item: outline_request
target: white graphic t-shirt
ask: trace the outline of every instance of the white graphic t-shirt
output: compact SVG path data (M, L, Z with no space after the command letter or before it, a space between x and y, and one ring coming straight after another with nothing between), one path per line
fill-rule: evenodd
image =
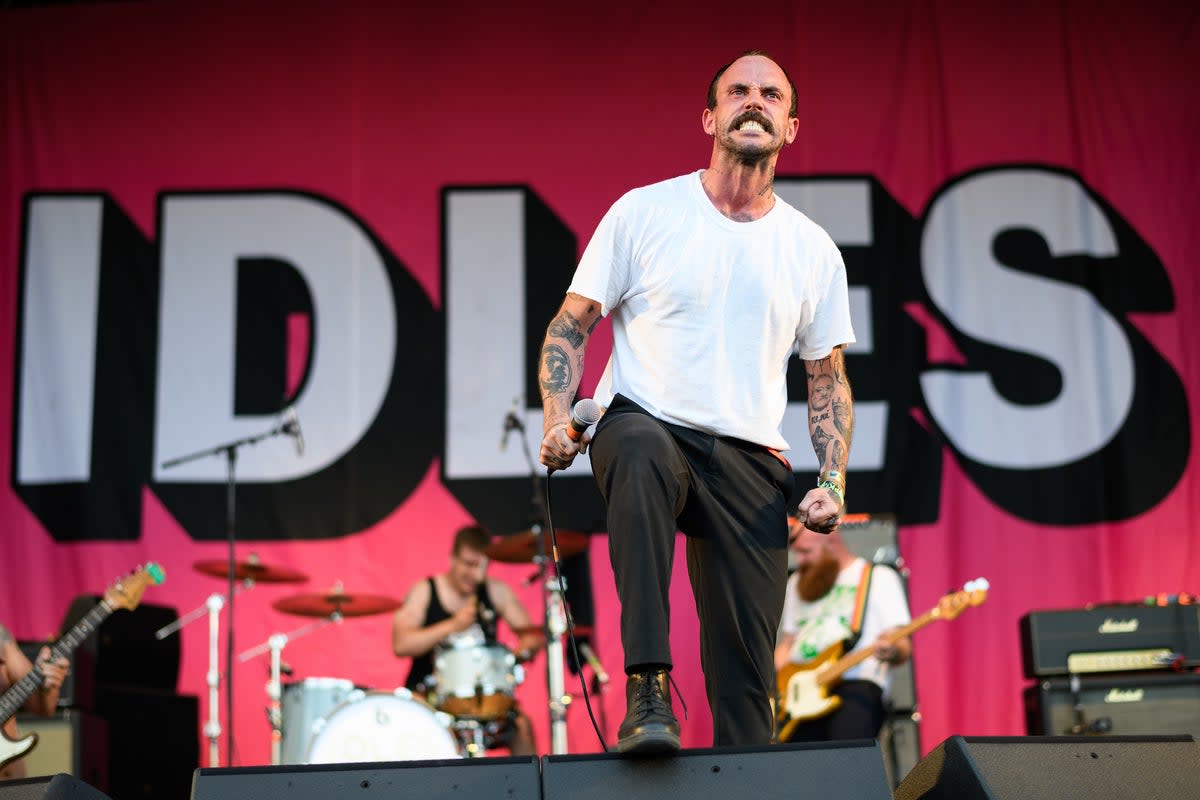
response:
M825 596L813 602L802 601L796 589L800 574L794 573L788 580L780 634L796 636L790 655L792 663L804 663L811 660L830 646L851 636L856 594L863 572L867 565L865 559L859 558L840 571L833 587ZM902 583L897 573L888 567L877 566L873 571L862 628L858 641L851 652L871 647L882 631L905 624L911 620ZM862 662L845 673L843 680L870 680L879 685L887 698L890 687L889 666L870 655Z

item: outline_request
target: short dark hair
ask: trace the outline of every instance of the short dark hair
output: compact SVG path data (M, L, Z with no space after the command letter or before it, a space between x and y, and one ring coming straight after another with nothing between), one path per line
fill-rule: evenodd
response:
M709 86L707 100L707 107L710 111L715 108L717 100L716 93L719 80L732 64L744 57L757 56L767 58L776 64L784 74L791 94L789 110L789 118L797 118L798 108L797 92L795 85L787 71L778 61L765 51L758 49L751 49L741 53L732 61L720 67L714 76Z
M490 543L491 535L486 529L478 525L469 525L461 528L456 532L453 542L452 555L457 555L465 548L482 553Z

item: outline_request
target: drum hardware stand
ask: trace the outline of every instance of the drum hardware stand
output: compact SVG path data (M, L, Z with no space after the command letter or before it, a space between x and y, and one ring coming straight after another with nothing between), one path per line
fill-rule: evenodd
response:
M206 674L206 682L208 689L208 718L204 725L203 732L208 741L209 767L220 767L219 742L222 730L219 709L219 690L221 679L219 665L220 615L225 603L225 596L217 592L208 597L205 603L155 632L156 639L163 640L207 613L209 624L208 670ZM236 590L248 590L254 587L253 581L247 580Z
M281 652L288 642L306 635L331 623L340 623L344 616L339 612L334 612L327 617L305 625L286 633L274 633L264 642L239 654L239 663L243 663L270 650L269 678L265 689L268 697L267 716L271 731L271 765L280 765L282 758L282 746L283 722L281 708L282 686L281 680L282 672Z
M293 417L269 430L255 435L234 440L161 462L160 468L165 470L209 456L224 455L226 462L226 522L228 553L228 584L226 600L232 618L226 632L226 715L227 719L226 738L227 759L232 766L234 749L233 724L233 670L234 628L233 621L236 578L235 544L236 540L236 486L235 471L238 449L244 446L256 444L260 441L274 436L287 435L299 438L299 428ZM210 694L214 691L210 671ZM214 758L210 748L210 759Z
M483 757L486 753L485 734L484 725L480 721L472 719L457 719L452 723L455 729L461 732L466 731L470 736L470 742L463 744L467 758Z
M559 577L548 577L545 583L546 607L546 623L548 644L547 657L547 684L551 725L551 754L564 754L568 752L566 712L572 698L565 691L564 660L562 638L567 629L564 602L560 590Z

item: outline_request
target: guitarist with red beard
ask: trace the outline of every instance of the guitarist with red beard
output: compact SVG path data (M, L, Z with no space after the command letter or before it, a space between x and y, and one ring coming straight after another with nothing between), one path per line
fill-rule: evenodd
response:
M40 690L31 695L22 708L31 712L47 716L53 713L57 704L60 689L69 671L69 661L65 658L51 659L50 647L43 647L37 658L37 668L44 677ZM34 668L34 664L29 661L7 629L0 623L0 695ZM0 781L25 777L27 773L22 759L17 759L0 769ZM3 721L3 732L11 741L19 738L15 717Z
M842 701L831 713L784 727L787 742L877 738L884 719L891 667L905 662L911 655L911 640L906 636L893 641L886 634L911 621L900 576L887 566L873 566L850 552L838 531L823 535L808 529L795 517L789 517L789 545L797 557L797 569L788 580L778 643L775 652L775 670L813 661L832 646L850 639L846 653L864 649L874 650L870 656L844 674L843 679L829 690Z

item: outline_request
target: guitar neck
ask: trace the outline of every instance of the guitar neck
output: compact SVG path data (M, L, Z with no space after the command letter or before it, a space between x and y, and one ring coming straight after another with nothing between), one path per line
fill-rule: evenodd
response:
M828 688L837 683L845 672L854 667L873 654L873 647L865 647L847 654L826 668L820 671L817 681L821 686ZM909 635L939 618L941 614L939 608L934 608L907 623L884 636L890 644Z
M103 600L90 611L66 634L51 647L51 658L66 657L110 615L113 609ZM5 721L12 717L29 697L42 685L44 677L35 663L30 671L21 679L12 685L0 698L0 721Z

